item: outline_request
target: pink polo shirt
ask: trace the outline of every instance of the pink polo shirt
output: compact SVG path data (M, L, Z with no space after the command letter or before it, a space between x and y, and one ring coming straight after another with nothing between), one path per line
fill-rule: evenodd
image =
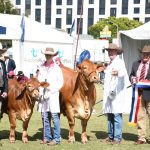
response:
M50 65L47 65L47 61L45 61L43 65L43 66L48 67L49 67L49 68L54 66L54 61L52 61Z

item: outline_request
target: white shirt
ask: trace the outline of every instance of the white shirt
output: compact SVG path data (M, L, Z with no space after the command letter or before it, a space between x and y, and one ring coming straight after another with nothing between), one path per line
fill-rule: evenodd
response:
M132 97L132 88L127 89L127 86L130 85L129 79L125 66L124 61L119 58L119 56L117 56L112 62L110 65L108 65L105 71L104 87L103 104L103 108L102 110L104 114L107 113L130 113L131 103ZM110 73L112 73L112 70L118 71L118 76L114 76ZM114 91L115 95L114 93L115 96L110 98L110 91Z
M44 96L48 97L44 100L43 93L43 88L40 89L41 93L41 100L38 104L38 111L41 112L46 112L48 111L54 113L58 113L60 112L59 95L59 91L63 85L63 76L61 68L58 65L54 64L51 67L47 68L43 65L39 66L39 73L38 78L40 82L44 81L46 80L50 85L46 91L46 95Z

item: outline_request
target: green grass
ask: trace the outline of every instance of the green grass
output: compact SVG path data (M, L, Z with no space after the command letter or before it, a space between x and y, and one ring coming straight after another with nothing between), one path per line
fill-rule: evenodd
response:
M91 117L88 123L87 131L88 139L89 139L88 143L84 145L80 143L81 139L80 137L81 135L81 125L80 120L76 119L75 134L76 141L73 145L67 142L68 136L68 123L66 118L62 115L61 118L61 130L62 140L61 145L50 147L46 145L41 145L40 143L42 136L42 126L40 113L36 112L36 107L34 108L34 112L30 121L28 131L29 142L27 144L23 144L21 140L22 128L22 123L21 121L17 121L16 135L16 140L14 144L10 144L8 139L9 135L9 125L8 116L5 114L3 118L0 123L0 136L1 142L4 146L0 146L0 150L50 150L48 149L61 150L100 150L98 149L105 150L137 150L149 150L150 148L150 143L149 144L134 146L134 142L137 138L137 132L136 127L129 127L128 124L128 117L126 114L124 117L123 136L123 140L121 145L113 145L113 146L106 143L100 142L100 139L107 137L107 120L106 116L98 116L101 114L101 110L102 102L101 103L97 103L94 108L96 112ZM102 91L103 91L101 86L97 86L97 101L101 100L102 98ZM150 142L150 137L149 136L149 140Z

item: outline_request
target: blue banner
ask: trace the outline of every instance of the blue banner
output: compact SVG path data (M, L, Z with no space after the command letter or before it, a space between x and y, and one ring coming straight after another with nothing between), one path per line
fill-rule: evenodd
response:
M87 50L85 50L80 54L79 59L77 63L78 64L80 64L83 60L88 59L92 58L91 57L90 52Z

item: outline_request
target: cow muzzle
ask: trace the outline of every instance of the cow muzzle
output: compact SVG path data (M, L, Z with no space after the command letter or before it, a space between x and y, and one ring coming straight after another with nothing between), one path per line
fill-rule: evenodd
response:
M39 99L39 91L35 89L35 90L32 91L32 97L38 99Z
M91 82L97 83L101 81L100 80L98 76L96 75L91 75L90 79L90 83Z

